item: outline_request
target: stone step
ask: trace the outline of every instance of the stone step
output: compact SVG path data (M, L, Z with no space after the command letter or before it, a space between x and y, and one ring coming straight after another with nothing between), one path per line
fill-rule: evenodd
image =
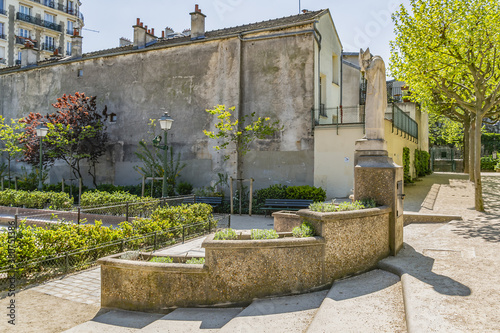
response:
M317 292L292 296L269 298L256 300L222 328L220 333L230 333L245 332L274 333L285 332L289 333L298 332L304 332L310 323L319 306L320 306L328 291Z
M314 317L307 331L308 333L331 332L406 332L405 316L401 283L398 276L382 270L374 270L351 278L335 282Z
M244 308L179 308L157 320L149 325L141 329L140 332L152 333L156 332L175 333L202 332L206 333L219 332L220 329L241 312Z
M163 314L158 314L139 312L118 310L114 310L96 317L92 320L74 327L66 331L68 333L86 333L90 332L109 333L118 333L137 332L148 325L163 317Z

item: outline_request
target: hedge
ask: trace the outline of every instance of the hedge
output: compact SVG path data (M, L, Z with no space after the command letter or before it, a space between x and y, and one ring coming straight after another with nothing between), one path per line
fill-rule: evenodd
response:
M31 208L41 209L46 208L58 209L67 208L71 208L73 204L73 198L66 193L56 192L27 191L6 189L8 190L0 191L0 205L7 206Z
M142 197L128 193L129 192L121 191L110 192L104 191L94 190L83 193L81 197L80 205L84 207L89 207L98 206L115 203L122 203L127 202L131 203L136 202L147 202L155 200L154 198L146 196Z
M163 231L171 228L199 222L206 222L206 224L196 227L201 230L212 218L212 206L205 204L194 204L171 207L158 208L153 214L152 219L139 219L132 222L122 222L116 228L102 226L102 222L98 221L94 224L76 224L64 222L52 225L47 229L35 226L26 226L25 222L20 223L16 233L15 249L16 257L16 262L31 260L77 250L83 250L107 243L125 238L139 236L150 232ZM0 268L10 264L8 256L8 232L0 233ZM183 232L182 231L172 233L173 237ZM190 228L190 232L196 231Z

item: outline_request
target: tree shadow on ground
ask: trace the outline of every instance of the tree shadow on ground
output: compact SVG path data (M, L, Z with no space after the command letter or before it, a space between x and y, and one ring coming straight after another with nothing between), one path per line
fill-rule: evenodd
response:
M432 271L434 265L435 259L417 252L414 248L405 243L404 247L396 257L389 257L379 263L380 268L397 274L400 276L407 274L421 281L422 282L432 286L435 291L441 294L449 296L459 296L463 297L471 295L471 289L467 286L445 275L438 274ZM461 253L450 251L452 255L461 255Z
M491 214L486 214L473 220L461 221L454 226L453 232L467 239L477 238L481 238L489 242L500 242L500 216Z

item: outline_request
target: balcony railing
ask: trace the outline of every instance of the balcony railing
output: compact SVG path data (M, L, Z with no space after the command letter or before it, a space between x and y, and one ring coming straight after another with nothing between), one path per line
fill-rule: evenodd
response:
M79 18L83 21L84 21L84 17L83 16L78 10L74 8L70 8L62 4L58 3L55 2L57 1L36 0L30 0L32 1L46 6L63 12L68 14L73 15Z
M393 128L392 131L402 135L410 139L415 139L413 140L418 141L418 123L414 120L407 114L403 111L393 102L392 107L392 123Z
M7 39L6 36L7 35L1 34L0 35L0 39L4 39L5 41Z
M41 49L45 51L50 51L52 52L56 50L56 49L60 51L59 52L61 51L60 48L58 48L53 44L42 43L41 45Z
M16 17L19 20L34 24L48 28L57 31L62 32L62 30L61 25L51 22L49 22L33 16L18 12Z
M16 44L25 45L27 41L33 43L34 48L38 48L38 41L34 40L30 38L18 36L16 36Z
M5 15L7 15L7 11L5 9L1 8L0 10L0 14Z
M6 64L6 59L0 58L0 64Z
M15 65L21 65L21 60L16 60L15 63Z
M365 108L363 104L358 106L350 107L342 107L326 108L323 106L318 110L314 110L314 119L315 125L360 125L364 124L365 120Z

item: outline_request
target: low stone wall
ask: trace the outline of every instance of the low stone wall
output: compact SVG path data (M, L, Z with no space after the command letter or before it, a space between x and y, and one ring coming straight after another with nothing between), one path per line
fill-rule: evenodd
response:
M277 232L291 232L294 227L300 226L302 222L301 217L294 212L288 211L278 211L271 214L274 219L274 230Z
M199 265L154 263L121 259L119 254L100 259L101 269L101 306L107 308L118 308L128 310L158 312L177 307L211 306L223 304L248 304L255 298L300 293L330 286L333 280L374 268L379 260L389 255L389 215L391 209L386 207L351 212L329 213L319 213L303 210L297 213L300 218L309 222L316 228L318 237L296 238L290 237L268 240L213 240L213 235L208 236L202 245L205 249L205 265Z
M325 247L324 262L325 278L330 281L347 276L363 272L375 267L378 261L390 255L389 224L389 214L392 210L388 207L383 207L352 211L328 213L321 213L308 210L301 210L296 213L314 227L317 234L325 239Z

